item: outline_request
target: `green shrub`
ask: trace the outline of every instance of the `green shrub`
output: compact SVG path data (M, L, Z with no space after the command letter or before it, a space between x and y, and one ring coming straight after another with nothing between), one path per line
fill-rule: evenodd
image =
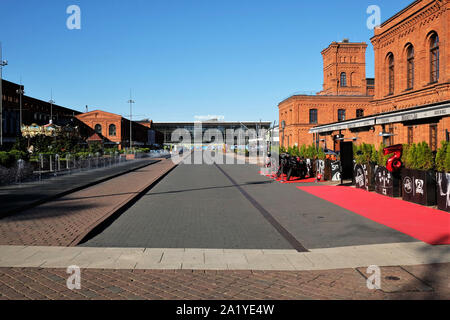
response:
M444 163L444 171L449 172L450 172L450 143L448 143L447 146L445 158Z
M390 155L386 155L385 157L383 150L387 147L382 143L381 143L378 150L376 158L377 159L377 163L379 166L386 167L387 161L389 159Z
M318 148L320 149L317 152L317 158L320 160L324 160L326 159L326 155L323 149L322 148Z
M358 146L354 145L354 156L356 163L361 164L366 164L372 162L376 163L377 161L378 154L374 145L364 143Z
M306 153L307 155L307 147L306 145L302 145L300 148L299 152L299 156L302 158L307 158Z
M450 145L447 141L443 141L440 148L437 150L435 162L436 166L436 170L442 172L447 171L445 172L450 172L450 168L446 166L446 158L450 152ZM449 159L450 161L450 156Z
M8 152L4 151L0 152L0 165L4 167L10 168L14 166L17 162L17 161L21 159L27 161L29 160L29 157L27 153L22 151L16 150L12 150Z
M435 165L435 158L431 149L427 143L426 142L422 142L418 144L417 153L417 157L416 168L419 170L427 171L433 169Z
M306 158L311 159L315 159L317 156L317 150L313 143L312 145L308 146L306 150L306 155L305 153Z

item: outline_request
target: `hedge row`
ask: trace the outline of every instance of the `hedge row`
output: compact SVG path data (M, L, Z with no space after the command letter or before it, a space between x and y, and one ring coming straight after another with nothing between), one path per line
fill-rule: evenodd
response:
M426 171L431 170L450 172L450 143L444 141L435 154L426 142L408 145L408 144L403 145L403 149L402 162L406 168ZM383 150L386 146L382 144L377 148L373 145L364 143L360 145L354 145L354 160L359 164L372 162L384 167L387 161L391 155L384 155ZM326 155L322 149L317 150L315 146L302 145L301 147L294 146L287 149L282 147L280 149L280 153L288 153L295 156L312 159L325 159Z

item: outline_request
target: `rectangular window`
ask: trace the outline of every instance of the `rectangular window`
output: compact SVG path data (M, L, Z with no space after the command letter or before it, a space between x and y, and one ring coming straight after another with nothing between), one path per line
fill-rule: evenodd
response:
M407 89L413 89L414 85L414 59L410 59L408 60L407 69Z
M431 125L430 126L430 142L429 144L432 151L437 151L437 125L435 124Z
M409 127L407 128L408 138L407 137L408 144L410 144L414 143L413 132L413 127Z
M309 116L309 120L310 124L317 124L318 122L318 113L317 109L310 109Z
M338 121L345 121L346 119L346 110L342 109L339 109L338 112Z
M364 110L362 109L357 109L356 112L356 117L359 118L364 117Z

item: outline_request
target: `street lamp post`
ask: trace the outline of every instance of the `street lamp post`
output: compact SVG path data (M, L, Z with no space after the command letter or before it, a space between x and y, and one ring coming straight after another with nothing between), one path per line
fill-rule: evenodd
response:
M51 109L50 112L51 113L50 116L50 122L48 123L53 123L53 104L56 102L53 100L52 93L51 91L51 99L49 101Z
M132 99L131 90L130 92L130 99L127 101L130 105L130 150L132 147L132 104L136 102L133 100Z
M2 59L2 46L0 42L0 146L3 146L3 102L2 83L2 70L4 66L8 65L8 61Z
M22 115L22 97L25 92L23 87L21 83L19 89L16 90L16 93L19 94L19 117L20 129L22 129L23 120Z

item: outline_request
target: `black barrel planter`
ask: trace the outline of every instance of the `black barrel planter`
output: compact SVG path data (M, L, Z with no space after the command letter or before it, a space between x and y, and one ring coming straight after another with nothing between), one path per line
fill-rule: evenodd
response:
M376 167L374 163L371 163L367 164L356 164L354 168L354 180L356 184L356 187L367 191L374 191L375 189L375 169Z
M375 190L377 193L391 197L399 197L401 193L400 180L401 182L399 173L392 173L382 166L378 166L375 171Z
M437 204L439 209L447 212L450 212L450 173L438 172L436 174L437 200Z
M436 176L435 171L426 171L403 168L401 172L402 178L402 196L403 200L423 205L429 206L433 206L437 204L436 197Z

